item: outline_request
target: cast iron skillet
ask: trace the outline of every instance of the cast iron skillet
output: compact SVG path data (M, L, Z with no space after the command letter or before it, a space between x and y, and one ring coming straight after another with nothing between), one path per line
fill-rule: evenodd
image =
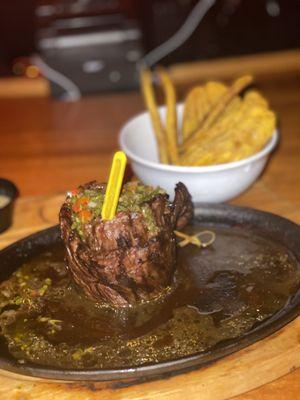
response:
M190 369L198 368L243 348L273 333L295 318L300 313L300 289L287 305L277 313L241 337L221 342L209 351L166 362L138 367L107 370L71 370L43 367L32 364L20 365L8 352L0 354L0 368L9 371L35 377L60 380L73 380L98 381L136 379L149 379L164 375L172 375ZM288 220L272 214L247 208L225 205L212 205L204 204L199 206L196 213L200 222L215 225L236 226L249 232L263 236L281 243L293 253L298 262L300 262L300 227ZM0 252L0 280L7 279L12 272L29 257L47 249L47 247L60 241L59 227L55 226L30 236L13 244Z

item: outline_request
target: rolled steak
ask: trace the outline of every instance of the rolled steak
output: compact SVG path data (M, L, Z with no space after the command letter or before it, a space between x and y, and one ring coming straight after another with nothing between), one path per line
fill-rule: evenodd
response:
M129 306L138 302L152 300L171 284L174 272L176 257L176 243L174 229L181 229L193 218L193 206L189 192L183 183L177 183L175 190L175 197L173 203L168 202L168 196L162 189L157 189L137 183L129 183L123 186L116 215L112 220L101 220L101 210L106 189L106 185L94 181L81 186L75 191L69 194L62 206L59 214L61 231L61 235L66 247L66 264L75 283L82 288L85 294L97 300L106 302L115 307Z

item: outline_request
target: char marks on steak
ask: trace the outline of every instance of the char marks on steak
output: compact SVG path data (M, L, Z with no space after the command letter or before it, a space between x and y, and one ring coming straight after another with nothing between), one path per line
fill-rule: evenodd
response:
M175 196L174 201L172 205L172 222L174 229L181 230L190 222L193 217L194 211L193 202L192 204L191 196L186 187L183 183L179 182L176 186L175 191Z
M103 300L116 307L127 306L143 300L150 300L158 296L164 288L171 284L175 266L176 256L176 242L173 229L181 229L189 222L193 215L193 207L190 195L183 183L176 184L174 202L170 205L167 194L156 194L148 203L151 209L157 229L153 231L149 230L144 217L141 213L126 211L118 212L114 219L107 221L97 217L84 225L84 241L76 229L72 229L72 210L67 198L60 211L60 218L61 234L67 249L66 258L67 266L74 280L84 291L87 295L99 300ZM96 189L105 193L105 185L92 182L80 187L84 189Z

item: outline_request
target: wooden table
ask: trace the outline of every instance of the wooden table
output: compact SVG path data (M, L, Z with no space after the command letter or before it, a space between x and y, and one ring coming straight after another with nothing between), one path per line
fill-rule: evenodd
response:
M17 204L13 228L0 236L1 247L32 232L53 224L57 221L57 213L64 191L75 187L80 183L93 179L106 180L112 153L118 147L117 134L122 124L129 118L144 108L140 95L134 92L87 97L76 103L64 103L44 98L16 99L0 99L0 133L1 137L0 154L0 176L12 179L20 189L21 197ZM270 399L300 399L300 322L299 318L278 333L207 368L164 380L140 384L117 390L113 385L64 384L24 382L17 377L0 376L0 399L14 400L45 399L80 399L88 400L112 398L117 399L151 399L156 397L162 399L176 399L186 395L191 399L228 399L238 395L235 400ZM234 78L243 69L257 74L259 87L269 99L272 106L278 114L281 134L281 141L267 168L261 177L245 194L234 200L234 204L249 206L276 213L300 223L300 71L300 52L278 54L215 62L199 64L197 69L194 65L172 67L171 72L182 94L186 88L203 78L216 79L220 76L226 80Z

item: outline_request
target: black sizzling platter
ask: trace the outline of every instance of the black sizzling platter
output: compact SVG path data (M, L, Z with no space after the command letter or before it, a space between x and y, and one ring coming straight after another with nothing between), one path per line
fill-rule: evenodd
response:
M225 205L201 205L197 211L196 224L215 231L219 237L224 237L216 245L214 251L209 251L190 256L192 273L195 279L203 283L214 290L199 292L199 309L202 313L216 311L222 299L229 304L228 309L233 314L236 305L230 298L233 288L233 281L239 278L241 285L246 287L245 292L252 289L243 282L244 277L240 270L229 274L231 259L237 251L248 253L255 252L265 240L272 245L270 249L282 248L288 251L299 273L300 263L300 230L299 226L281 217L271 214L249 209ZM2 347L0 358L0 368L21 374L45 378L67 380L110 380L134 378L141 377L148 378L164 374L171 374L181 372L187 369L200 367L236 351L257 341L271 334L292 320L299 314L300 302L300 288L292 292L288 299L275 313L254 326L247 332L237 337L220 341L210 349L187 356L174 358L166 361L131 367L129 366L111 369L84 369L80 370L46 367L30 363L21 364ZM59 229L55 226L17 242L0 252L0 281L4 280L25 261L45 251L60 242ZM214 262L213 280L209 270L209 262ZM278 275L275 279L279 285L284 276ZM222 269L226 263L227 272ZM181 258L188 254L183 252ZM203 273L198 274L200 267ZM219 286L224 284L224 290ZM203 276L207 273L207 279Z

